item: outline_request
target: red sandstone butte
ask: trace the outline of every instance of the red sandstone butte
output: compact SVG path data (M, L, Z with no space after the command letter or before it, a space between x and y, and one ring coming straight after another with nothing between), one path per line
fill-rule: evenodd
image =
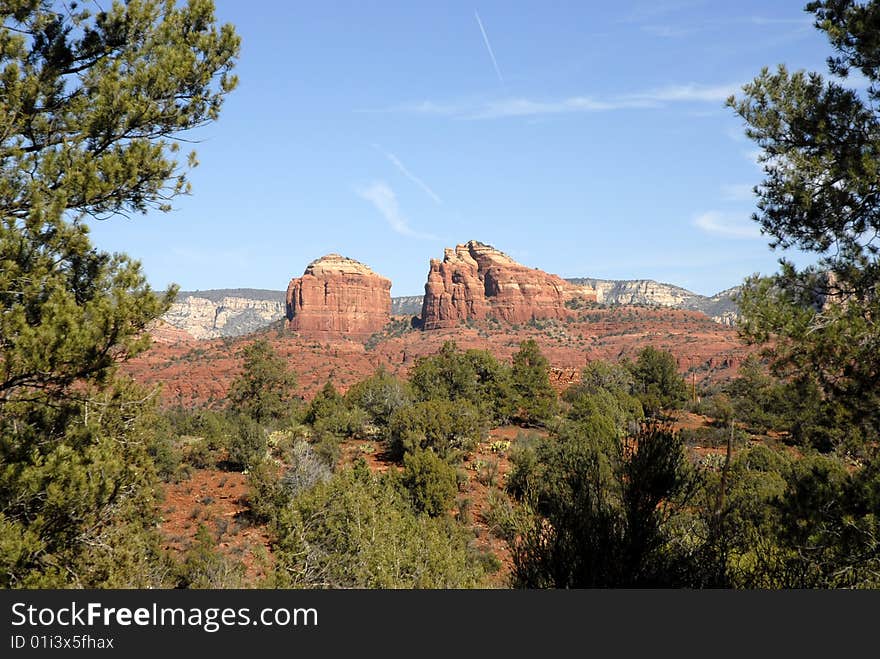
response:
M564 304L575 297L585 301L596 301L595 293L567 282L558 276L521 265L505 254L488 245L472 240L465 244L446 249L443 260L431 259L421 316L423 329L428 330L455 327L459 322L471 319L480 320L490 316L510 324L542 319L565 319L573 314Z
M390 319L391 300L390 295L391 281L379 275L361 262L337 254L329 254L310 263L301 277L292 279L287 289L286 302L288 328L305 336L317 338L347 338L362 340L383 329Z

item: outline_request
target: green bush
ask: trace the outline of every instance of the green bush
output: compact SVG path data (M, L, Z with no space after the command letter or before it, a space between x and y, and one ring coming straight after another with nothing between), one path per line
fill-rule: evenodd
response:
M748 356L741 365L737 377L725 387L725 392L730 398L735 418L756 432L763 433L770 429L789 430L789 425L784 418L786 410L785 395L783 384L768 374L765 367L753 356Z
M245 470L250 468L255 464L263 460L267 451L267 439L265 429L255 420L245 415L237 419L228 443L228 463L234 469Z
M880 471L873 462L854 472L838 458L815 453L799 458L760 445L739 453L727 475L728 495L724 502L722 531L728 559L725 565L727 579L732 586L745 588L879 588L880 555L877 542L880 526L876 512L880 503Z
M526 528L529 521L528 513L522 507L516 505L507 495L493 488L488 494L487 500L488 508L485 514L485 519L492 534L504 540L510 544L514 544L517 538Z
M279 512L290 502L290 492L284 487L280 478L278 465L270 460L263 460L253 465L248 471L247 476L248 491L246 497L246 502L255 521L262 523L268 523L276 519Z
M181 449L181 459L184 464L196 469L207 469L216 467L219 459L219 454L216 449L212 449L212 442L202 437L192 437L188 436L182 438L180 443Z
M564 392L563 397L570 405L567 415L573 421L591 425L602 425L609 432L622 436L631 431L644 417L643 407L638 398L621 389L613 390L601 388L594 389L583 385L575 385Z
M345 393L345 399L350 407L358 408L366 412L369 422L380 427L387 427L391 417L397 410L408 405L412 402L412 393L408 383L388 373L385 369L380 367L372 376L355 384Z
M217 548L217 540L204 525L200 524L194 543L187 551L183 563L179 568L178 587L194 589L232 589L242 587L245 568L244 564L220 553Z
M591 361L582 371L580 382L567 390L563 396L583 393L594 394L601 390L616 393L631 394L635 386L635 381L632 374L625 366L600 360Z
M180 437L186 436L202 438L205 442L205 450L210 451L218 451L227 447L229 437L234 427L233 423L227 414L204 408L187 409L183 408L175 408L165 412L164 417L170 424L172 433Z
M655 416L663 409L680 408L687 399L687 388L684 380L679 372L675 358L671 353L648 346L639 352L636 361L624 363L634 378L634 392L641 400L646 413Z
M456 469L440 458L433 451L417 450L404 454L404 467L401 482L408 493L416 510L433 517L445 514L452 508L457 491Z
M277 524L277 534L275 582L280 587L367 588L463 588L480 586L484 570L469 547L472 534L448 516L433 517L417 514L394 473L374 475L364 463L360 462L302 494L281 511Z
M351 407L346 400L335 388L329 380L311 402L304 419L305 423L310 424L319 435L328 433L340 437L346 437L358 435L362 432L369 419L368 412L358 407Z
M436 355L418 358L410 373L410 380L415 398L420 401L440 400L445 401L464 401L479 409L482 415L496 423L505 423L515 415L517 400L510 369L496 360L487 350L473 350L461 351L453 341L447 341Z
M164 482L176 482L186 477L187 473L187 468L183 460L183 455L178 445L177 439L174 435L170 422L164 416L156 415L154 421L153 431L148 439L147 448L148 453L152 460L155 467L157 476Z
M679 568L690 565L688 549L671 546L673 524L669 522L678 514L688 514L687 503L696 486L679 437L667 429L656 426L645 426L635 437L623 440L613 435L590 432L576 424L564 428L559 435L537 446L525 502L536 513L534 519L512 543L515 584L521 587L569 587L681 586Z
M233 380L228 393L229 409L236 413L249 416L259 423L266 424L283 422L291 418L297 399L296 395L297 377L289 368L287 361L277 354L266 339L258 339L246 347L239 353L243 360L242 372Z
M313 435L311 444L317 456L333 470L334 471L342 456L340 436L334 434L330 432L317 432Z
M401 459L406 451L412 452L421 449L430 449L443 459L453 461L459 458L464 451L472 450L485 431L486 422L476 407L466 401L430 400L399 409L391 418L387 432L387 444L389 452L395 459Z
M549 363L534 340L530 339L521 343L519 351L513 356L511 375L518 410L516 416L521 423L532 425L544 425L557 411L557 396L549 381Z
M509 457L511 465L511 471L507 474L506 489L511 495L518 499L523 499L537 484L535 480L538 467L538 459L537 448L541 438L535 434L519 432L509 450Z

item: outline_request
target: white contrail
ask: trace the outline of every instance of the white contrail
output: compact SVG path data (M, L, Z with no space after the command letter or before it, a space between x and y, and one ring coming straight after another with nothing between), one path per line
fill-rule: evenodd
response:
M356 187L354 191L359 196L373 205L382 215L393 230L402 235L422 239L437 240L437 236L416 231L410 227L408 220L401 211L395 193L385 181L373 181L369 185Z
M438 205L442 205L443 203L440 197L420 178L412 173L399 159L395 154L382 149L377 145L373 146L381 153L407 178L421 189Z
M475 17L483 37L487 49L493 64L495 70L501 84L505 86L505 83L492 48L487 34L479 15L475 9Z

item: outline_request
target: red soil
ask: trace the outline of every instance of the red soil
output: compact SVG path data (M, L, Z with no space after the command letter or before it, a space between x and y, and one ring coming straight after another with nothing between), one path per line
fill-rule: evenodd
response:
M250 524L247 519L247 506L243 503L247 490L245 474L207 469L193 470L189 479L177 483L165 484L160 531L165 540L164 547L180 558L193 543L200 524L204 524L217 540L217 546L223 554L241 561L246 567L244 582L248 585L253 585L266 574L266 570L271 566L268 529Z
M534 339L553 367L552 377L559 390L577 379L583 366L596 359L613 361L632 356L648 344L669 351L678 359L680 369L701 384L731 377L750 349L739 341L735 330L715 323L701 313L676 310L633 307L616 307L582 312L577 322L547 321L521 326L495 326L485 323L431 331L409 331L397 336L374 336L370 350L364 344L340 339L332 342L307 340L289 332L267 331L234 339L193 340L155 343L151 349L123 367L136 379L146 384L161 384L164 404L190 406L201 404L222 405L230 383L240 370L239 349L258 336L267 338L278 353L285 357L299 377L300 391L305 398L311 398L329 378L341 391L369 375L381 365L394 374L405 375L417 357L436 353L445 341L455 341L461 349L486 349L499 359L509 361L523 340Z

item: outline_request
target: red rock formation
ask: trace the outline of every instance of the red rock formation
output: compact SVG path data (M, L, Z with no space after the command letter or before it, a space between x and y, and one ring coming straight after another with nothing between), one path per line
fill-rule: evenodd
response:
M286 295L288 327L306 336L318 338L331 338L342 337L362 340L383 328L390 320L391 299L390 295L391 281L379 275L360 262L335 254L329 254L309 264L302 277L291 279Z
M474 240L453 249L446 248L443 261L431 259L422 308L422 325L425 330L453 327L461 321L472 319L484 319L490 316L509 323L523 323L533 319L566 318L573 314L564 306L567 300L577 297L585 301L595 301L595 295L565 281L558 276L524 266L492 247Z

